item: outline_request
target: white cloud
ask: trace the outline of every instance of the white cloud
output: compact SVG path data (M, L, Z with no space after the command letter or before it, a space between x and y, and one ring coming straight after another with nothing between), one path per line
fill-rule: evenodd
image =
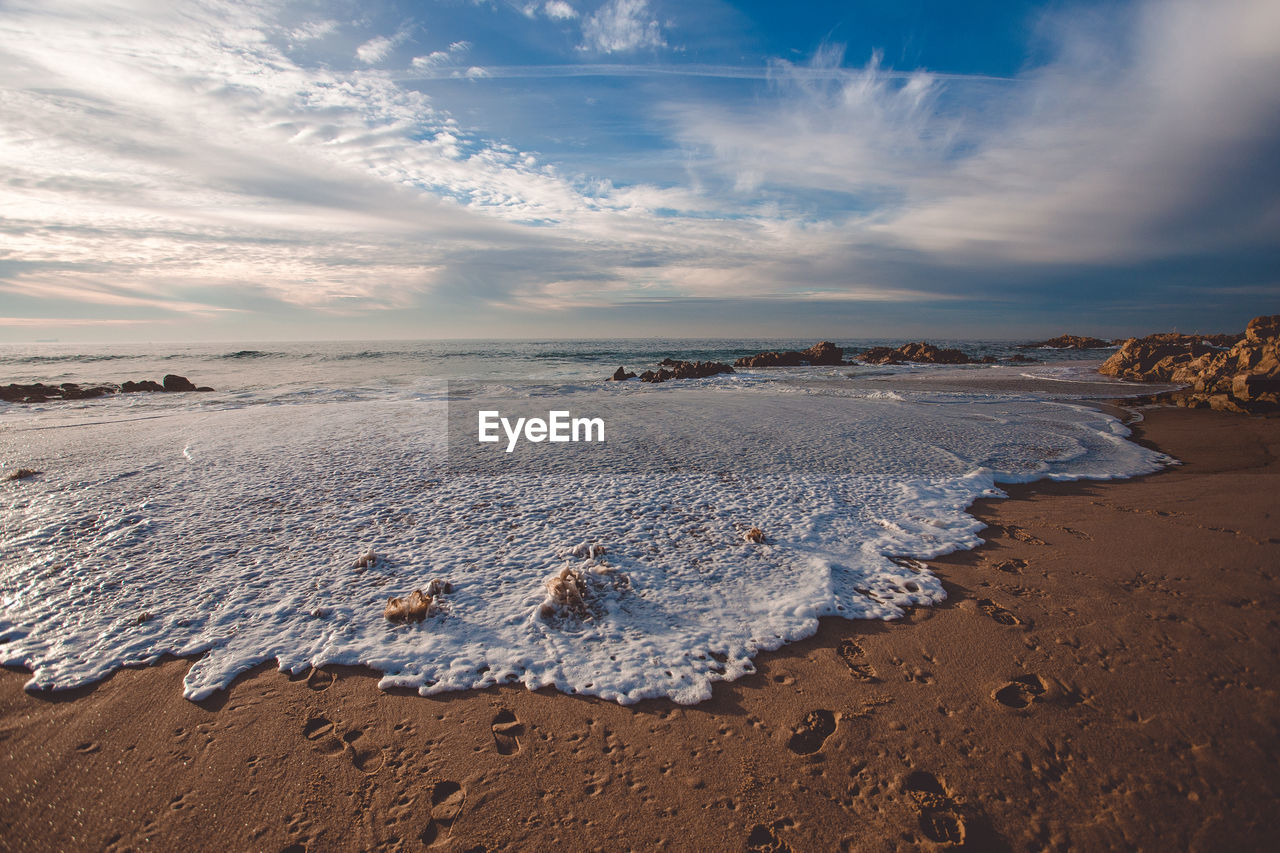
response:
M322 19L308 22L292 30L289 34L291 40L295 43L301 43L320 39L336 31L338 27L338 22L330 19Z
M581 49L605 53L627 52L649 47L664 47L666 43L659 23L649 12L646 0L611 0L584 21L583 26L584 43Z
M695 101L671 109L676 134L692 150L703 151L702 170L716 174L743 193L765 192L799 205L820 192L846 193L852 213L845 216L850 244L906 248L964 263L1126 263L1261 241L1280 228L1280 200L1265 184L1280 177L1272 166L1266 179L1256 171L1280 154L1280 86L1280 7L1267 0L1170 0L1141 4L1125 19L1062 13L1046 18L1042 30L1056 42L1054 61L1009 83L943 80L922 72L904 79L883 73L875 59L863 69L841 70L838 54L827 52L814 60L839 75L826 83L787 63L776 64L774 97L736 108Z
M419 69L428 69L449 62L451 58L449 53L442 51L434 51L427 55L414 57L411 62L413 67Z
M543 13L549 18L556 20L569 20L578 17L578 12L574 7L564 0L548 0L543 7Z
M363 62L367 64L375 64L386 58L395 47L395 41L391 38L380 36L371 39L357 47L356 56Z

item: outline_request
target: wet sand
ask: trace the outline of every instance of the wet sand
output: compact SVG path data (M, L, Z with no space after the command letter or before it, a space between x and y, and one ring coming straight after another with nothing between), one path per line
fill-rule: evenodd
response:
M335 667L293 678L264 665L208 701L193 705L180 697L185 660L118 673L94 687L63 694L27 695L21 670L0 670L0 849L454 850L555 849L795 850L1004 849L1270 850L1280 829L1280 714L1276 713L1280 668L1280 420L1161 408L1147 412L1138 436L1186 463L1168 472L1129 481L1015 486L1011 500L981 501L973 511L989 525L983 547L931 562L950 594L947 602L892 623L825 620L816 636L757 658L758 674L716 688L713 699L691 708L655 700L628 707L546 691L505 688L428 698L380 692L369 670Z

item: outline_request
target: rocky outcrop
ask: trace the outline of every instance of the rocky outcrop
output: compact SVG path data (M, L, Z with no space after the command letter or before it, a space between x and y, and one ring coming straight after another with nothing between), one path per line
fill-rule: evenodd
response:
M624 381L632 378L636 378L636 374L625 370L625 367L621 366L610 376L609 381Z
M1065 334L1045 341L1020 345L1022 349L1041 348L1068 349L1088 349L1107 348L1114 346L1115 342L1087 336L1080 336L1069 334Z
M1172 342L1151 341L1147 339L1129 338L1120 349L1098 368L1100 373L1119 378L1143 381L1174 381L1174 374L1202 356L1215 352L1213 348L1196 340Z
M735 367L755 368L772 367L785 367L811 365L816 366L836 366L844 364L844 350L829 341L822 341L804 351L772 351L762 352L752 356L741 357L735 361Z
M97 398L117 393L158 392L212 391L212 388L195 386L187 378L171 374L165 376L163 384L148 380L139 382L129 381L119 384L106 384L83 386L76 383L63 383L59 385L48 385L43 383L27 384L11 384L0 387L0 400L21 403L40 403L55 400L80 400Z
M844 363L843 357L844 353L843 349L828 341L821 341L804 352L810 364L816 366L838 366Z
M959 349L942 348L923 342L912 342L896 348L882 346L870 348L857 357L864 362L872 364L897 364L907 362L941 364L969 364L974 362Z
M702 378L723 373L734 373L734 368L726 364L715 362L699 362L674 360L669 358L662 361L658 371L645 371L639 375L640 381L658 383L675 379L683 379Z
M1187 384L1188 388L1168 396L1170 401L1182 406L1248 413L1280 412L1280 314L1253 318L1243 336L1207 336L1163 335L1128 340L1120 350L1098 369L1102 374L1144 381L1166 381ZM1206 338L1236 341L1229 350L1204 343Z

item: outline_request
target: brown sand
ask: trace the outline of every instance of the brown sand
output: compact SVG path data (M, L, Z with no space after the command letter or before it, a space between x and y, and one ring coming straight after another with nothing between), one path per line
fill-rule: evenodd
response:
M825 619L817 636L758 659L759 674L716 688L714 699L690 708L656 700L629 707L542 691L499 689L434 698L381 693L370 671L334 667L295 679L263 666L205 704L180 698L185 661L125 672L73 695L29 696L22 691L25 673L0 671L0 848L24 850L128 849L327 850L505 849L886 850L910 846L979 849L1273 849L1280 826L1277 718L1277 575L1280 571L1280 422L1185 410L1150 411L1142 436L1187 463L1175 471L1119 483L1041 484L1017 488L1014 500L981 502L974 510L992 525L986 546L934 562L951 599L893 624Z

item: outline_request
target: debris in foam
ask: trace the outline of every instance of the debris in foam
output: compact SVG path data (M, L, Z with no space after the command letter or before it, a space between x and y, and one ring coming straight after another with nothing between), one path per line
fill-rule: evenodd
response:
M420 622L428 616L434 615L441 610L441 597L452 592L453 586L448 580L434 579L427 584L427 590L415 589L406 597L390 597L383 612L386 619L394 623Z
M415 589L407 598L395 597L389 598L384 613L385 618L394 623L405 623L411 621L421 621L430 613L432 605L432 598L424 594L421 590Z
M567 555L569 556L581 559L594 559L602 557L607 554L607 550L605 546L600 544L592 544L583 542L571 548Z
M541 619L566 618L570 617L583 618L600 616L603 596L630 588L629 576L604 563L593 563L581 569L573 568L567 565L545 581L546 597L536 610Z
M353 568L361 570L375 567L379 556L370 549L368 552L358 558L355 562Z
M763 531L757 527L752 527L743 533L743 538L747 543L764 544L768 541Z

